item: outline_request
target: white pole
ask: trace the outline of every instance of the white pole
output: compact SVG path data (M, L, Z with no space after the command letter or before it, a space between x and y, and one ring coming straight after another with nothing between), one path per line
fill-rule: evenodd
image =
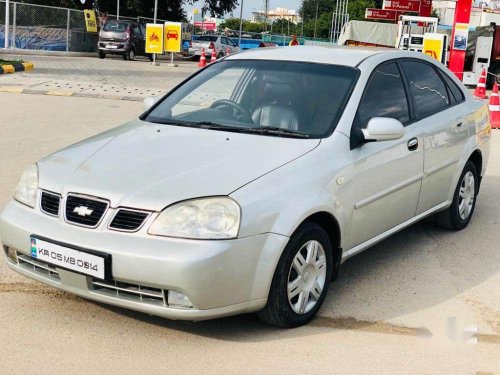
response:
M244 0L241 0L240 13L240 21L239 38L239 47L241 51L241 42L242 36L243 18L243 10Z
M9 42L10 34L9 36L10 14L10 0L6 0L6 4L5 23L5 35L4 33L5 38L4 47L5 49L9 48Z
M154 11L154 22L152 23L156 24L157 20L157 16L158 0L155 0ZM157 65L156 58L156 54L153 54L153 60L152 64L156 66Z
M120 0L117 0L117 20L119 20L120 16Z

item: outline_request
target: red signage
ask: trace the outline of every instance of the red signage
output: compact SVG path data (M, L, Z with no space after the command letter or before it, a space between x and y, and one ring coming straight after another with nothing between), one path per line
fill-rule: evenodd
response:
M194 26L197 27L201 28L203 30L210 30L214 31L218 28L217 27L215 22L194 22Z
M432 0L422 0L421 3L420 12L419 16L426 17L431 17L432 9Z
M367 8L365 14L365 18L368 19L386 20L393 21L397 21L397 18L398 12L393 10L380 9L372 8Z
M391 10L403 12L412 12L419 13L420 11L420 7L421 1L419 0L385 0L383 3L383 9L386 10Z

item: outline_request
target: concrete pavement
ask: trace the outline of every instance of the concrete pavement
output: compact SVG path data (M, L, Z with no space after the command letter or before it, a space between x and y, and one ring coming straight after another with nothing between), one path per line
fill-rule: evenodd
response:
M11 272L0 257L0 356L1 372L10 374L117 373L123 374L148 373L261 373L444 374L500 374L500 253L498 249L500 206L498 197L500 180L500 132L495 130L490 164L472 222L465 231L448 233L426 222L415 225L345 263L338 281L333 284L319 318L307 326L292 330L278 330L261 324L254 315L249 315L198 323L175 322L90 302L44 286ZM0 115L0 210L10 199L22 170L38 159L69 144L116 126L142 112L140 103L97 99L30 96L30 111L18 105L21 95L0 94L0 103L9 109ZM478 329L477 344L465 344L462 339L463 330L471 326Z
M139 57L137 61L124 61L120 56L110 56L103 60L92 57L75 57L41 56L34 55L29 57L36 67L35 71L6 76L0 76L0 92L21 92L31 94L46 94L60 96L75 96L129 100L140 100L149 96L159 96L174 87L188 76L199 69L195 62L188 60L176 61L180 65L176 68L168 66L167 61L162 60L160 66L152 66L148 59ZM0 56L4 59L26 59L26 56L2 53Z

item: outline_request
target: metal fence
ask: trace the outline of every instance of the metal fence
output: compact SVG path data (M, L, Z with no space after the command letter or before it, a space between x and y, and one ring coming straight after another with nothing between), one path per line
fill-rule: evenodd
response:
M0 0L0 48L4 48L5 44L6 27L8 27L8 48L55 51L76 52L96 52L98 34L86 32L84 12L79 10L14 2L10 2L9 22L6 26L6 0ZM153 22L153 19L142 17L133 18L121 17L119 19L130 19L146 23ZM105 15L109 19L115 19L116 15ZM164 22L162 19L157 22Z

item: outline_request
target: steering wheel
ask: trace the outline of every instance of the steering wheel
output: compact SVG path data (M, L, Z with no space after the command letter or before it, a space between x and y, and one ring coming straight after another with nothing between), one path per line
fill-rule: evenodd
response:
M215 101L210 107L211 109L215 109L221 107L230 107L237 112L236 118L241 121L246 122L250 124L254 123L251 117L249 112L243 107L239 104L231 100L227 99L222 99Z

